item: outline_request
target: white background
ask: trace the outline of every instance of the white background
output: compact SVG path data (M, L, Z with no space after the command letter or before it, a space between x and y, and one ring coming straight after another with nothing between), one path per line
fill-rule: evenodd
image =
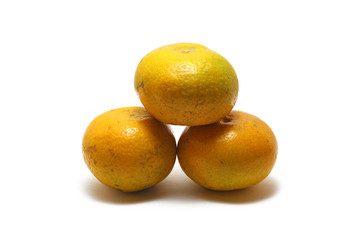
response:
M297 1L185 1L83 1L73 0L51 1L0 1L0 101L1 107L0 130L0 202L0 239L328 239L360 239L359 227L360 139L359 87L360 75L360 1L307 0ZM178 42L193 42L202 44L218 52L228 59L238 73L240 88L238 100L235 108L258 116L270 125L278 139L279 153L276 165L268 178L257 186L246 190L224 193L205 190L189 180L182 172L177 164L168 178L154 188L137 193L125 194L102 185L91 175L82 158L81 148L82 136L87 126L94 117L113 108L141 105L134 90L133 79L137 64L146 53L160 46ZM178 139L183 127L171 127Z

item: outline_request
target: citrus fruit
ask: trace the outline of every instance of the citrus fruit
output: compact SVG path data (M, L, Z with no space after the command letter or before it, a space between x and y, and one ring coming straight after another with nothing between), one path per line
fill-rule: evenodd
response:
M218 121L231 111L236 101L238 93L238 81L236 73L230 63L223 57L217 53L201 45L192 43L179 43L161 47L151 52L144 57L139 64L136 70L134 83L135 89L144 107L157 119L168 124L193 126L209 124Z
M148 188L162 181L170 172L173 168L176 156L176 143L173 135L167 126L153 118L143 107L127 107L112 110L104 113L95 118L88 126L83 137L82 147L84 159L88 167L93 174L99 181L108 186L119 189L125 192L130 192L137 191Z
M214 190L223 191L234 190L249 187L258 183L267 177L274 165L277 154L277 141L270 127L264 122L258 118L245 112L235 111L231 111L225 118L214 124L203 126L199 126L187 127L181 135L178 145L178 157L180 165L183 170L192 180L206 188Z

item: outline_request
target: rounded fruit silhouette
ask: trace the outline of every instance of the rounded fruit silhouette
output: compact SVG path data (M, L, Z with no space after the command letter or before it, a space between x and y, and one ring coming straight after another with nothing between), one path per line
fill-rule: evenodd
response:
M161 47L151 52L144 57L139 64L136 71L134 83L135 89L144 107L157 119L168 124L193 126L209 124L216 122L228 114L235 104L238 93L238 80L234 69L226 59L217 53L201 45L192 43L179 43Z
M252 186L266 178L271 171L275 163L277 154L277 141L272 131L268 125L258 118L245 112L235 111L231 111L227 116L217 123L205 126L187 127L181 135L178 145L178 157L180 165L184 172L194 181L204 187L212 190L225 191L240 189Z
M93 174L99 181L108 186L119 189L125 192L130 192L142 190L150 187L162 181L171 171L174 165L176 157L176 142L173 135L167 126L153 118L143 107L127 107L112 110L104 113L95 118L88 126L84 134L82 146L84 159L88 167Z

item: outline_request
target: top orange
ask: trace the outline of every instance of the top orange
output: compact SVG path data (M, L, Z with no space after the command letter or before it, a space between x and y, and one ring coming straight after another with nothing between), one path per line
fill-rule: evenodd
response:
M158 120L168 124L194 126L199 125L204 125L216 122L226 116L232 109L237 99L238 91L238 80L235 71L229 62L223 57L217 53L201 45L192 43L179 43L161 47L152 51L143 58L139 64L136 71L134 85L137 93L144 107Z

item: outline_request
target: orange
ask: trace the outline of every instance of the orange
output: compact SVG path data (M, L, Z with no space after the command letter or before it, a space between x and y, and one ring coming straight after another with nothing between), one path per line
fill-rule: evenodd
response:
M236 73L230 63L223 57L217 53L201 45L192 43L179 43L161 47L152 51L143 58L139 64L136 71L134 83L135 89L144 107L157 119L168 124L192 126L210 124L218 121L231 111L237 99L238 91L238 81Z
M88 167L93 174L99 181L108 186L127 192L137 191L151 187L163 180L171 171L174 165L176 154L176 143L173 135L167 126L153 118L143 107L127 107L112 110L104 113L95 118L88 126L84 134L82 147L84 159Z
M204 187L212 190L225 191L245 188L257 184L268 176L274 166L277 154L277 141L271 129L265 122L254 116L244 112L237 111L233 111L217 123L204 126L187 127L181 136L178 145L178 156L179 162L184 172L194 181Z

